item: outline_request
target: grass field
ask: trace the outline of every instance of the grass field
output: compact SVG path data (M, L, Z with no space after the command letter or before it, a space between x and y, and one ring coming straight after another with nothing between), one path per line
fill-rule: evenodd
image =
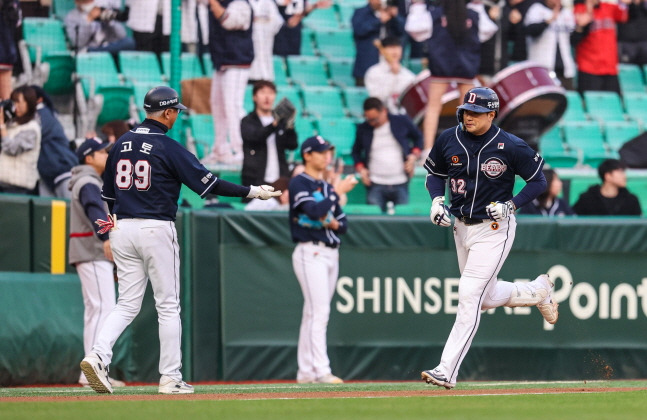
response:
M482 382L460 383L458 387L450 391L416 382L386 383L350 383L339 385L253 384L197 385L195 396L158 396L156 386L132 386L118 389L113 395L99 395L88 389L75 387L17 388L0 388L0 419L113 419L264 419L273 420L320 419L351 419L396 420L429 418L436 419L485 419L508 420L530 419L555 420L643 420L647 418L647 381L575 381L571 382L530 382L506 383Z

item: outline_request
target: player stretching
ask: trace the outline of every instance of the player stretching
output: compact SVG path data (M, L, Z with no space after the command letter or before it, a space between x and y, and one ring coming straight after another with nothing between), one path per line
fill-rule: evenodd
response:
M203 198L211 192L220 195L267 199L281 194L268 186L245 187L219 179L201 165L195 156L166 134L186 107L179 102L177 92L169 87L161 86L150 90L143 100L147 117L141 125L122 136L111 149L103 176L102 198L108 202L112 216L99 224L110 230L110 243L118 274L119 295L116 307L108 315L91 351L83 360L80 365L92 388L98 393L112 393L113 389L108 377L108 366L111 362L113 344L139 312L148 279L151 283L158 315L160 347L159 371L161 375L158 393L169 394L193 393L193 387L182 380L181 367L181 345L179 245L174 223L180 190L183 183Z
M435 369L422 371L422 380L449 389L455 386L459 368L470 346L479 324L482 310L503 306L512 307L536 305L548 323L554 324L558 319L557 305L551 301L552 283L547 275L541 275L531 282L524 284L498 281L497 276L513 244L516 226L514 211L530 202L546 189L546 181L542 173L543 159L522 140L492 124L499 107L499 100L493 89L478 87L468 91L457 111L459 125L445 131L440 135L429 154L424 165L428 172L426 184L432 201L430 217L434 224L447 227L451 225L450 213L455 216L454 234L461 277L459 281L459 301L456 320L443 350L440 363ZM521 176L527 183L515 197L512 193L516 174ZM449 179L451 207L444 206L445 179Z

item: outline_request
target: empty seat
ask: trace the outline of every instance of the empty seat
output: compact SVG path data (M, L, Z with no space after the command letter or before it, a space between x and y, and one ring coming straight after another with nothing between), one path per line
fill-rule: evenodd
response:
M566 91L565 93L567 100L567 107L565 112L562 117L561 122L578 121L585 121L588 119L584 107L582 98L577 91Z
M286 86L277 86L276 104L284 97L290 100L294 105L297 111L297 116L304 114L304 109L301 92L299 86L284 85Z
M317 121L318 132L321 136L335 145L337 156L342 158L346 164L352 165L351 151L355 140L356 126L354 120L347 118L322 118Z
M43 57L48 53L64 51L68 51L64 27L61 21L55 19L45 18L36 18L30 17L23 20L23 37L29 48L30 58L32 62L36 61L36 56L39 51Z
M406 63L406 67L410 70L415 74L418 74L423 71L426 67L425 62L424 64L423 59L417 58L411 58L413 59L409 59Z
M274 83L278 86L288 85L289 83L287 73L287 66L283 57L279 56L273 56L273 65L275 78Z
M319 30L314 32L315 45L319 54L324 56L329 59L333 57L343 57L354 58L356 54L352 33L350 30L333 30L325 31Z
M213 62L212 62L210 53L204 53L202 56L202 60L203 68L204 72L207 77L212 77L213 73Z
M647 124L647 93L641 92L635 92L633 93L626 93L623 97L627 114L632 118L638 121L642 122L643 125Z
M339 5L338 7L340 22L340 26L343 28L351 28L352 26L351 20L354 13L356 9L365 5L366 4L349 4L345 3Z
M189 150L194 149L197 157L201 159L209 153L213 144L214 132L213 117L209 114L193 114L188 116L187 125L187 145Z
M378 205L354 203L350 203L343 206L343 210L345 214L350 215L356 214L357 215L381 215L382 211Z
M355 79L352 75L352 71L354 63L354 58L339 57L341 58L330 58L328 61L328 67L332 83L338 86L347 87L355 86Z
M578 154L569 149L567 145L564 142L561 127L556 125L541 137L539 144L540 152L545 161L552 167L574 167L578 162Z
M300 117L295 119L295 130L297 134L297 138L300 145L303 141L312 136L316 134L316 131L313 119L306 117ZM296 155L295 158L300 158Z
M352 116L359 119L363 119L363 104L366 98L368 98L368 93L365 87L345 87L343 90L344 99L348 110Z
M147 92L154 87L158 86L158 83L146 82L137 82L133 84L134 105L141 121L145 118L145 112L143 108L144 99Z
M645 84L640 66L633 64L620 63L618 67L619 72L618 74L621 90L623 93L636 92L645 92Z
M332 29L339 28L339 22L337 14L335 7L332 6L327 8L317 8L303 20L305 26L312 29Z
M300 55L311 56L315 56L316 54L314 42L313 37L313 30L306 28L302 30L301 38L300 51Z
M181 66L181 80L203 77L204 75L198 56L192 53L186 52L181 54L180 58ZM162 65L162 69L166 79L170 80L171 76L171 57L170 52L163 52L161 57Z
M52 14L59 19L63 20L68 13L70 11L76 7L75 0L56 0L52 2Z
M573 122L565 123L563 127L566 142L569 147L579 151L581 162L596 167L603 160L612 156L607 151L604 144L604 139L599 124L593 121L587 121L583 122Z
M583 95L588 113L591 116L604 122L613 121L625 121L626 119L620 97L617 93L604 91L585 91Z
M68 94L73 91L73 80L72 76L74 72L74 60L71 51L53 51L47 53L42 57L42 61L49 64L49 76L47 81L43 87L46 92L56 95Z
M340 91L336 87L324 86L320 87L316 86L307 86L303 88L303 94L305 110L309 115L321 118L338 118L346 116L345 110Z
M605 125L606 141L610 149L617 152L622 146L626 142L632 139L640 134L640 128L637 122L633 121L625 121L623 122L609 122Z
M124 77L134 82L151 82L160 83L165 80L162 74L157 56L153 52L143 51L119 51L119 66Z
M328 85L328 77L324 60L319 57L301 56L288 56L287 61L290 77L293 82L302 86L318 86L316 85L324 86Z

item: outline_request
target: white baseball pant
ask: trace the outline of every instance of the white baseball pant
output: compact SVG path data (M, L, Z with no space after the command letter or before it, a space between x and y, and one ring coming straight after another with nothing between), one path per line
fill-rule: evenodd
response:
M299 336L297 358L298 366L297 381L310 381L331 373L330 363L327 353L327 341L326 336L332 298L334 294L339 270L339 250L311 243L298 243L292 255L293 267L304 297L304 304Z
M118 273L119 296L115 307L105 321L93 349L106 364L110 364L113 353L112 348L117 339L140 311L148 279L150 279L158 315L160 347L159 373L181 381L181 334L180 305L179 246L174 222L148 219L120 219L117 228L110 232L111 246Z
M223 161L231 158L232 153L242 157L242 138L240 128L240 121L245 116L244 103L244 96L249 74L249 68L230 67L219 71L214 70L212 80L210 99L211 110L214 122L214 145L211 153ZM229 143L226 142L229 137Z

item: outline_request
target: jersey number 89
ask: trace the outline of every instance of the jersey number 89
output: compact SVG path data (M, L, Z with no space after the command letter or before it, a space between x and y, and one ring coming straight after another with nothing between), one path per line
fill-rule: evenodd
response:
M151 168L150 163L146 160L139 160L133 165L131 161L127 159L122 159L117 162L115 181L118 188L122 190L129 190L133 184L133 180L137 190L144 191L149 189L151 185Z

